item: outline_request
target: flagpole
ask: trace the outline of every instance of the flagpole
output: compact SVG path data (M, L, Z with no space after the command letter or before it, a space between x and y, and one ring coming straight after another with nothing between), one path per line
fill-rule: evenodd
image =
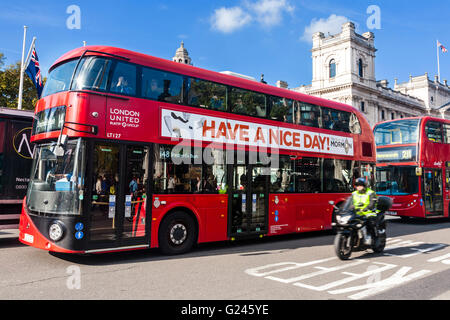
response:
M25 50L26 42L27 26L24 26L24 33L23 42L22 57L20 71L20 77L19 90L18 105L18 109L21 110L22 108L23 90L24 72L23 67L24 69Z
M34 36L28 53L26 60L25 58L24 68L23 66L22 71L25 73L27 67L30 61L32 53L35 48L35 43L37 38L35 37Z
M438 82L440 82L440 63L439 48L440 50L439 44L439 40L437 40L437 54L438 70Z

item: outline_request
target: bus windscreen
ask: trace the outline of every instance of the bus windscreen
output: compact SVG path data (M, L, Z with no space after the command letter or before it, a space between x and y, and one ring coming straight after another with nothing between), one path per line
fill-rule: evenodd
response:
M377 125L374 131L375 134L376 146L396 145L403 144L412 144L417 143L418 139L419 131L419 119L409 119L384 123Z

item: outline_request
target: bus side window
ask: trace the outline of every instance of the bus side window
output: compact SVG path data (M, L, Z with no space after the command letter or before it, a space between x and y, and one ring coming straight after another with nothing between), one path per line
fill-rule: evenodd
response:
M442 143L442 128L441 123L431 121L426 124L426 132L428 139L434 142L438 143Z
M130 96L136 95L136 75L137 69L135 65L127 64L128 63L117 62L113 74L111 84L110 91L114 93L128 95L132 95Z
M231 95L232 111L233 113L247 115L251 116L266 117L267 113L266 106L266 96L263 94L251 91L235 88L231 88L230 95Z
M294 192L295 181L293 173L294 161L291 161L290 157L281 155L279 159L279 166L271 168L270 187L270 191L273 193L283 193Z
M290 99L283 98L272 96L270 98L270 106L271 104L270 113L270 119L275 120L281 121L289 123L293 123L293 101Z
M444 124L444 135L445 143L450 144L450 124Z
M361 126L357 116L355 115L357 114L352 113L350 117L350 121L349 128L351 132L351 133L356 134L361 134Z
M153 69L143 68L142 73L142 96L146 98L157 100L160 95L162 94L163 90L163 81L162 77L161 72Z
M295 171L296 179L295 184L296 188L296 192L301 193L318 193L322 192L320 172L321 171L320 158L303 158L295 161Z
M321 122L321 116L320 107L318 106L305 103L301 103L300 110L300 122L299 124L312 127L319 128L319 126Z
M190 78L188 88L188 105L222 111L226 111L226 94L227 90L226 86L219 84L203 80L198 79Z

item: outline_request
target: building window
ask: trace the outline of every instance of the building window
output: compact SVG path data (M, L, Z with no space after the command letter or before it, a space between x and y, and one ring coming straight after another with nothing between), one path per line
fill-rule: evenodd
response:
M385 111L383 110L381 110L381 119L384 120L385 120Z
M394 120L395 118L395 113L391 113L391 120Z
M330 79L336 77L336 63L334 59L332 59L329 64L329 75Z
M366 102L362 101L361 100L360 107L361 112L365 112L365 103Z
M360 77L363 77L364 76L363 63L362 59L359 59L358 62L358 72Z

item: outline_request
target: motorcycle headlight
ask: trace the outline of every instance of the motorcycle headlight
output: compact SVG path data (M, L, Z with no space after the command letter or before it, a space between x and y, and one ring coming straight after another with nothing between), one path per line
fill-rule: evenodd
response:
M346 216L338 216L336 217L338 222L341 224L347 224L349 221L351 217L352 216L348 215Z

